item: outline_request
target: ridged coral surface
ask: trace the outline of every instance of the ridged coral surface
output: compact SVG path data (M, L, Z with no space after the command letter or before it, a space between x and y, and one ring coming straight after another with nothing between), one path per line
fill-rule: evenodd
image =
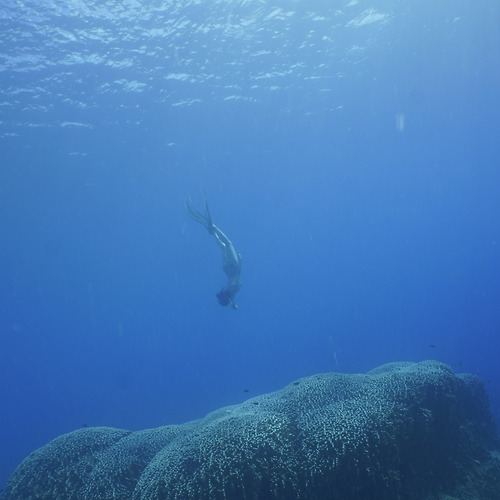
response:
M488 440L494 440L495 432L482 382L476 377L455 375L448 366L434 361L417 363L396 363L385 365L366 374L322 374L300 379L278 391L251 399L242 404L220 409L197 421L137 432L105 428L86 428L61 436L27 457L10 478L5 493L6 499L97 499L315 499L332 498L353 499L377 499L418 498L454 487L460 479L460 470L469 463L483 459Z

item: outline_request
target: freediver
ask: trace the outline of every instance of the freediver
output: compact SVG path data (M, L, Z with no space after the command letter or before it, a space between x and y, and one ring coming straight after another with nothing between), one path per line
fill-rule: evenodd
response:
M236 293L240 290L241 286L240 278L242 258L240 254L236 252L232 243L227 237L212 221L207 202L205 204L205 215L193 209L190 202L186 201L185 206L188 213L191 218L202 225L208 230L209 234L213 235L217 243L222 250L223 264L223 270L227 277L227 284L216 294L218 301L221 306L226 306L230 305L235 311L238 307L234 300Z

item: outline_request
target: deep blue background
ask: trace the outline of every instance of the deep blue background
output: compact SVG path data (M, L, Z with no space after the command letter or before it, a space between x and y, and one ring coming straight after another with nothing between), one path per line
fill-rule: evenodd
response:
M107 67L82 63L71 70L74 83L63 92L93 106L73 108L54 91L49 97L15 89L39 88L55 68L25 71L14 68L7 56L18 55L22 43L12 35L3 49L1 71L3 101L0 118L0 485L27 454L60 434L89 424L139 429L195 419L214 409L281 387L299 377L325 371L363 372L386 362L434 358L450 364L455 370L479 374L485 381L496 418L500 420L500 370L498 366L500 314L500 118L499 8L494 1L411 5L381 2L373 7L393 14L368 36L363 57L353 58L349 33L339 32L338 48L343 74L331 68L331 79L308 80L308 62L329 64L320 51L309 51L302 74L282 77L275 89L248 86L248 75L259 70L258 61L244 63L242 73L232 75L243 99L225 99L221 89L207 83L193 87L176 79L163 81L167 88L188 86L195 104L182 106L159 98L160 90L99 95L95 86L83 91L79 77L111 82ZM244 256L238 312L218 306L214 294L225 282L219 250L206 231L187 217L182 204L189 196L200 211L207 196L214 220ZM261 40L278 62L283 58L271 38ZM14 6L0 17L4 25L21 15ZM123 70L131 81L145 69L134 65ZM212 15L226 20L225 4L217 4ZM315 2L318 11L332 12L330 3ZM211 46L201 48L192 58L205 58ZM299 19L291 36L302 37ZM195 19L199 8L193 3L189 14ZM33 102L51 102L41 110ZM108 29L119 29L118 20Z

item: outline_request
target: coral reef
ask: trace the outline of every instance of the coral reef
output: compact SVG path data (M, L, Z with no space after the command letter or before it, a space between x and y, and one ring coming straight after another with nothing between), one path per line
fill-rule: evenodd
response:
M474 477L481 481L482 491L499 491L500 464L491 451L497 445L495 429L483 383L473 375L455 375L448 366L433 361L418 363L395 363L382 366L366 374L321 374L301 379L276 392L253 398L242 404L220 409L197 421L137 432L105 428L86 428L59 437L26 458L11 476L4 494L5 499L124 499L314 499L335 498L363 500L419 499L452 496L462 489L474 490ZM483 484L492 477L496 484Z

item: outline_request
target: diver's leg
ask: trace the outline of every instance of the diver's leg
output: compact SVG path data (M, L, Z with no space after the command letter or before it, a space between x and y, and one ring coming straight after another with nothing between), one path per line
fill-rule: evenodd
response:
M228 270L229 274L234 275L239 273L239 260L236 252L232 244L228 239L228 244L223 244L223 266L225 271Z
M218 244L223 250L223 261L225 265L233 266L237 266L239 262L238 256L235 250L233 245L229 239L217 226L213 225L213 234Z
M214 235L220 242L222 245L227 246L232 246L231 242L227 237L217 226L213 225Z
M219 237L218 233L220 232L217 227L218 226L213 225L212 228L212 233L218 245L223 251L224 253L226 246L226 245Z

